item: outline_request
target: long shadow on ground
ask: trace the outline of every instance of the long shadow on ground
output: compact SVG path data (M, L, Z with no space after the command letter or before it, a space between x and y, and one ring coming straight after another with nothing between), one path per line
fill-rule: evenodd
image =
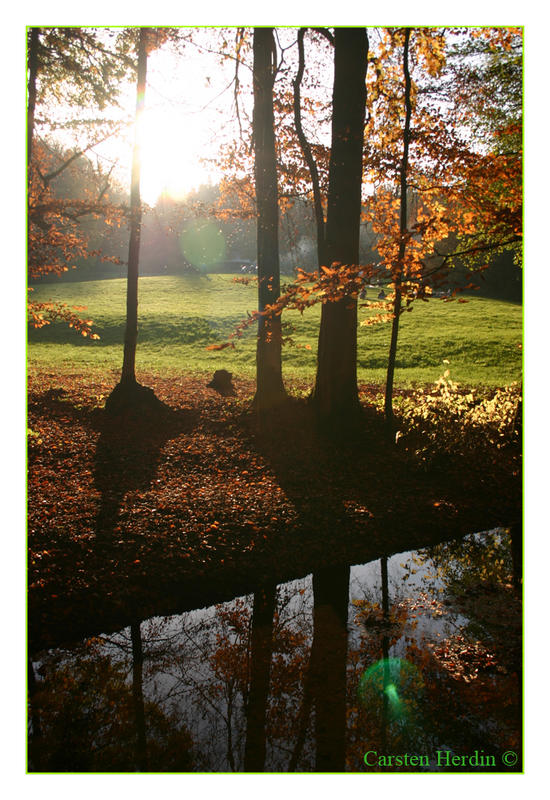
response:
M500 526L506 527L518 524L521 506L521 482L504 467L500 472L487 470L481 457L477 465L461 455L443 457L426 467L388 440L382 416L373 409L364 409L358 424L336 430L320 423L307 403L290 403L262 425L251 419L247 428L255 449L260 453L295 510L294 533L317 556L310 569L329 567L335 563L353 563L354 558L368 556L375 558Z
M32 570L29 598L29 642L31 649L123 627L128 620L198 608L255 591L263 581L282 582L337 565L360 563L494 527L515 524L521 513L521 481L504 463L499 473L455 459L440 462L430 471L424 471L384 439L382 422L374 409L367 409L361 426L345 434L320 429L306 404L297 400L260 426L255 414L232 400L222 400L185 384L185 409L177 410L162 404L151 410L138 409L112 418L103 410L79 409L76 403L41 393L32 405L38 429L52 432L37 449L31 501L32 529L29 534ZM46 448L62 437L63 455ZM73 481L66 491L62 481Z
M103 410L97 418L96 426L100 432L94 463L94 483L101 496L96 523L96 540L112 540L116 533L119 514L124 496L130 492L149 489L157 475L160 453L167 442L192 429L196 419L196 413L188 410L174 410L159 400L154 406L129 409L120 414L110 414Z

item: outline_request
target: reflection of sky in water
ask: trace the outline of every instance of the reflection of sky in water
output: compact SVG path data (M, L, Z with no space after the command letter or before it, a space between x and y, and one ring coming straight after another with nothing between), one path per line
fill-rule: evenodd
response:
M458 612L447 606L442 614L440 606L445 596L445 581L441 579L431 559L427 558L419 563L414 552L405 552L388 557L388 590L390 607L406 601L411 609L408 615L409 622L414 622L414 627L408 626L406 632L419 641L424 638L433 639L449 635L453 629L460 628L467 623L467 619ZM366 564L352 567L350 573L350 601L365 601L382 605L382 592L380 559ZM350 604L350 621L349 632L351 641L356 641L361 635L361 627L353 622L357 614L357 607ZM405 633L390 649L389 655L403 655ZM430 606L433 599L437 605Z
M191 735L200 754L198 768L209 771L230 770L227 754L228 729L234 750L236 769L242 769L242 756L246 731L244 700L238 673L239 655L245 651L252 610L253 595L249 595L223 604L168 617L151 618L140 625L144 657L143 674L143 694L167 712L176 711ZM445 581L430 558L415 552L406 552L389 557L387 562L389 609L406 609L401 618L400 636L387 651L394 666L405 656L406 638L413 638L419 643L445 638L464 628L469 621L453 607L452 598L445 596ZM380 559L350 568L348 620L348 651L361 649L362 640L381 641L382 630L361 624L361 611L377 605L380 618L382 603L381 563ZM296 647L303 650L304 665L308 663L313 633L313 600L312 575L278 586L276 627L278 631L296 631L301 636ZM125 664L129 682L132 678L132 645L129 628L105 638L99 650L114 662ZM280 744L271 740L268 744L266 766L273 771L285 769L289 755ZM45 664L47 669L70 658L69 651L50 651L35 667ZM214 654L234 652L236 674L232 675L230 659L227 664L215 661ZM387 698L396 708L400 701L398 689L393 682L394 696L388 686ZM304 749L305 757L313 752L311 729ZM297 714L301 691L289 702ZM502 536L497 532L475 536ZM280 657L288 660L292 655L287 653Z

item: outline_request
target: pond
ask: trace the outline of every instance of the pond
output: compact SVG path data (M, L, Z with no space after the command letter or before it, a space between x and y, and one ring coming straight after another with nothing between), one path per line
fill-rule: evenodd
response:
M254 594L172 616L137 620L126 629L33 655L29 677L29 770L56 772L289 772L403 772L516 772L522 770L522 624L520 572L509 532L499 529L419 550L389 555L362 565L339 565L284 584L264 583Z

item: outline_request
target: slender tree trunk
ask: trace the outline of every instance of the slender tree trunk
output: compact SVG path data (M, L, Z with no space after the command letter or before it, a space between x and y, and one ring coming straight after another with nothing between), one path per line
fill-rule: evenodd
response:
M246 709L247 726L244 761L244 772L262 772L265 767L266 745L266 721L272 651L273 622L276 598L276 585L272 584L255 592L251 636L251 660L250 683Z
M275 45L272 28L255 28L253 44L253 79L254 91L253 136L255 159L255 175L257 215L258 299L259 311L264 312L267 307L276 301L280 294L280 281L278 227L278 195L273 106L273 92ZM260 317L258 325L256 407L261 412L281 403L285 397L282 375L281 348L281 317Z
M143 653L140 626L139 621L131 624L132 656L133 654L133 679L132 684L134 713L136 729L136 764L138 771L142 772L147 770L147 756L144 701L143 696Z
M366 78L368 47L367 34L365 28L336 28L335 35L334 74L331 154L329 169L329 189L327 203L326 239L325 246L328 265L358 265L359 257L363 142L366 99ZM317 375L312 399L322 417L348 419L359 410L357 382L357 298L346 297L340 300L325 302L322 307L318 347Z
M138 48L136 113L135 118L136 125L131 178L130 211L130 234L128 260L127 287L126 324L121 384L136 384L135 363L138 329L138 285L139 255L142 213L141 208L140 185L140 145L139 124L144 109L145 99L147 64L147 29L141 27Z
M410 125L412 109L411 96L411 81L409 69L409 52L410 28L406 28L403 49L403 68L405 84L405 122L403 132L403 152L400 170L400 237L397 263L394 270L393 279L395 295L394 299L392 328L385 391L385 417L388 428L393 429L393 409L392 405L394 376L400 315L401 313L402 283L407 242L407 185L408 159L410 139Z
M388 722L388 702L389 700L387 692L390 682L389 659L389 639L386 626L382 640L383 674L383 703L382 726L382 743L385 753L387 746ZM383 619L385 627L389 622L389 594L388 579L387 556L383 556L380 560L381 570L382 600Z
M39 38L40 28L31 28L28 59L28 69L29 73L28 84L28 106L27 129L27 168L29 168L31 163L33 136L34 134L34 120L36 101L36 86L39 61L38 56Z
M294 97L294 118L296 131L302 152L310 173L312 184L317 237L318 268L327 264L325 249L325 223L318 169L309 143L303 129L301 117L301 83L305 67L304 42L305 28L300 28L298 32L298 51L299 57L298 70L293 83Z

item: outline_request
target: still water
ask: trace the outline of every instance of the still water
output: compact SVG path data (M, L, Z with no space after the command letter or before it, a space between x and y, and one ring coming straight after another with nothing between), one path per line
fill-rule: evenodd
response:
M508 532L497 530L421 550L391 555L363 565L340 565L285 584L265 584L252 595L178 615L142 620L119 632L33 655L29 720L29 771L119 772L220 772L521 771L521 586Z

